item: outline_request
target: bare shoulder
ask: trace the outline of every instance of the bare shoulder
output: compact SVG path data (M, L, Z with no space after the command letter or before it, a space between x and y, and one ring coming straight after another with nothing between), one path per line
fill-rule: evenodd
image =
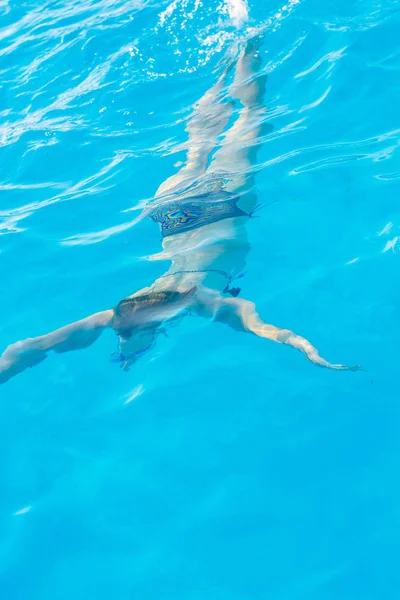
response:
M196 290L193 299L193 307L200 316L209 317L215 316L222 305L224 301L224 299L220 292L204 286L200 285L196 287Z

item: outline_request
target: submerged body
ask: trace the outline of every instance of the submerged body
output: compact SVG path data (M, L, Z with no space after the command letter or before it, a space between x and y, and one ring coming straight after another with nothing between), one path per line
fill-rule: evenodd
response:
M186 127L189 135L186 164L159 187L154 199L139 218L148 218L159 226L162 238L162 251L148 259L170 261L170 268L150 286L136 292L112 309L95 314L43 336L28 339L9 346L0 358L0 383L44 360L50 350L60 353L84 348L92 344L106 328L112 328L119 337L119 350L114 358L126 371L141 356L153 347L157 337L166 324L183 316L195 315L223 322L237 330L289 345L301 351L315 364L334 369L355 370L359 367L332 364L322 358L310 342L289 330L263 323L252 302L242 299L236 281L243 273L250 247L245 224L258 206L252 167L265 123L262 101L266 77L259 74L260 62L258 51L259 38L248 41L236 64L234 81L229 88L229 97L240 101L241 109L235 123L227 130L209 165L209 158L233 111L232 101L224 102L225 82L230 70L225 71L215 86L200 99Z

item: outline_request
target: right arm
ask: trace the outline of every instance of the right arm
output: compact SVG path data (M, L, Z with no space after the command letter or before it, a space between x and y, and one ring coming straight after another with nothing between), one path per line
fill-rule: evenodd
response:
M59 353L85 348L98 339L104 329L111 326L114 310L100 312L56 330L46 335L28 339L9 345L0 357L0 383L4 383L17 374L41 362L47 357L47 353L52 350Z

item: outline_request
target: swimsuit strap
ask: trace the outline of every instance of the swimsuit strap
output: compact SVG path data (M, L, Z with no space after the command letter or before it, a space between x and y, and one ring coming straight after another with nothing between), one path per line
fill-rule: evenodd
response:
M194 273L216 273L221 275L227 279L228 281L224 289L223 288L223 293L228 293L234 297L238 296L242 288L236 287L230 287L231 283L236 280L244 277L246 273L244 272L234 277L230 275L225 271L221 269L217 269L209 268L211 269L188 270L184 270L176 271L173 273L163 275L159 278L171 277L179 274Z

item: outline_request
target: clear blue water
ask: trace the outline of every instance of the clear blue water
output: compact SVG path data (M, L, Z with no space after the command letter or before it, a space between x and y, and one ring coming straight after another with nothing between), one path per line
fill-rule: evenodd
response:
M0 211L1 349L20 339L41 334L114 304L160 276L164 265L143 258L161 249L159 235L150 220L131 228L118 228L138 213L126 212L148 198L184 157L185 123L196 100L217 80L227 49L251 27L266 28L261 54L268 81L265 98L270 126L257 159L257 185L261 202L274 202L248 224L251 247L242 294L256 303L265 320L305 335L332 361L364 364L365 372L345 373L318 369L291 350L200 319L187 319L127 374L109 360L117 341L110 330L91 348L50 358L0 387L0 597L5 600L127 599L188 600L338 600L396 600L399 596L400 461L398 361L400 266L399 157L400 17L395 0L305 1L280 5L279 0L250 0L248 23L234 26L223 1L176 0L172 3L140 0L0 0Z

